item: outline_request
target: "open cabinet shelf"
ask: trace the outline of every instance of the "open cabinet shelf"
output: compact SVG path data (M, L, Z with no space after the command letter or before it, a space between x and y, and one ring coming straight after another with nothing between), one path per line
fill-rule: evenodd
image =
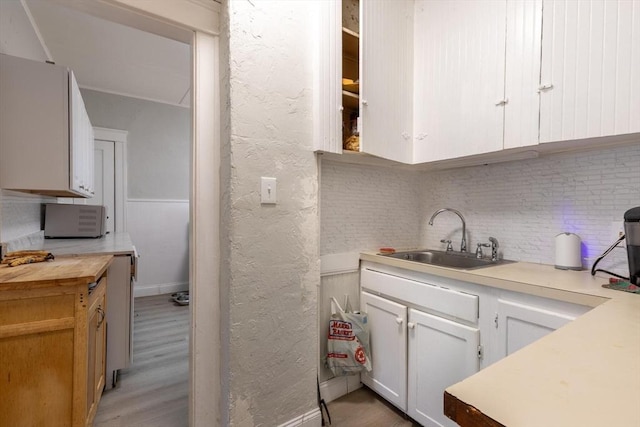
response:
M345 143L353 134L354 123L359 115L359 34L343 26L342 31L342 85L343 125L343 148L346 149L353 149L353 145Z

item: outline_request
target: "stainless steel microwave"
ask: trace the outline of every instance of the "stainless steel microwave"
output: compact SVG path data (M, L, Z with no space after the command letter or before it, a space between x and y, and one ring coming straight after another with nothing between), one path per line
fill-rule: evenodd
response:
M44 238L95 238L103 236L106 230L106 210L105 206L91 205L51 204L45 204L45 217Z

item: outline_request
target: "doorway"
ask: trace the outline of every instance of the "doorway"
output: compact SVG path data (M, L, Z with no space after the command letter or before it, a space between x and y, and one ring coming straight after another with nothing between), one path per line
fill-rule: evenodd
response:
M221 363L222 355L220 319L220 310L212 309L221 305L219 282L210 279L220 276L220 184L219 180L221 128L220 118L221 94L219 77L220 33L220 16L223 9L218 1L175 0L171 2L140 2L136 0L107 0L99 2L76 2L68 0L48 0L43 4L53 4L89 14L121 25L135 28L189 44L191 48L190 69L192 87L191 160L189 226L191 237L189 245L189 283L191 288L189 370L189 417L191 426L217 426L227 402L221 391ZM72 49L88 40L76 39L63 47ZM22 0L28 5L38 0ZM150 82L149 74L141 86ZM110 48L110 44L103 44L103 48ZM216 406L210 402L220 402Z

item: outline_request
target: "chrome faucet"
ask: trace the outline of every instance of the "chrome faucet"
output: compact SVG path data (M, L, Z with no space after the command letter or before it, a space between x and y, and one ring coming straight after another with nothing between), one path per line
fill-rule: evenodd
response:
M429 225L433 225L433 221L436 216L443 212L448 211L456 214L461 219L462 223L462 236L460 252L467 252L466 237L466 223L464 218L460 212L454 209L448 208L444 208L436 211L431 217L428 223Z
M497 239L493 237L489 237L489 241L491 242L491 246L492 254L491 260L493 261L497 261L498 259L498 250L499 244Z

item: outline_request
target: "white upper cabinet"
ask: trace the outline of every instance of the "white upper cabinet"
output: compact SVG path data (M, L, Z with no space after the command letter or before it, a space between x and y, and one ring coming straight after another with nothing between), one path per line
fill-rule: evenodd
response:
M620 0L569 1L551 0L360 0L359 49L357 53L343 45L342 1L318 0L321 27L318 33L319 70L316 150L342 154L342 142L351 135L354 117L361 117L359 151L403 163L416 164L472 157L483 160L529 149L550 151L580 146L580 140L640 133L640 1ZM358 81L356 92L346 96L340 83L345 76ZM570 144L540 146L539 143L574 141ZM612 139L591 140L592 146L606 143Z
M318 16L316 47L317 63L315 87L316 98L315 103L316 115L314 137L314 150L332 153L342 153L344 141L353 134L356 120L360 116L361 126L357 151L392 160L408 163L412 163L413 55L413 0L360 1L359 32L342 27L342 0L318 0L315 4ZM356 83L343 85L343 78Z
M542 23L542 0L529 0L525 1L507 1L506 29L505 88L504 127L504 139L502 148L506 149L538 145L539 111L539 95L538 90L540 78L540 58Z
M640 132L640 1L595 0L591 1L545 1L544 6L540 108L540 142L562 141Z
M506 0L495 1L440 0L432 1L421 0L415 2L415 38L414 153L414 164L495 151L502 149L504 111L505 61L505 32Z
M91 197L93 193L93 130L84 106L80 92L72 72L65 67L0 54L0 188L52 196L71 197Z
M413 17L414 0L374 1L360 0L361 22L360 53L360 78L361 82L360 101L360 113L362 124L360 135L360 151L391 160L412 164L413 128Z

